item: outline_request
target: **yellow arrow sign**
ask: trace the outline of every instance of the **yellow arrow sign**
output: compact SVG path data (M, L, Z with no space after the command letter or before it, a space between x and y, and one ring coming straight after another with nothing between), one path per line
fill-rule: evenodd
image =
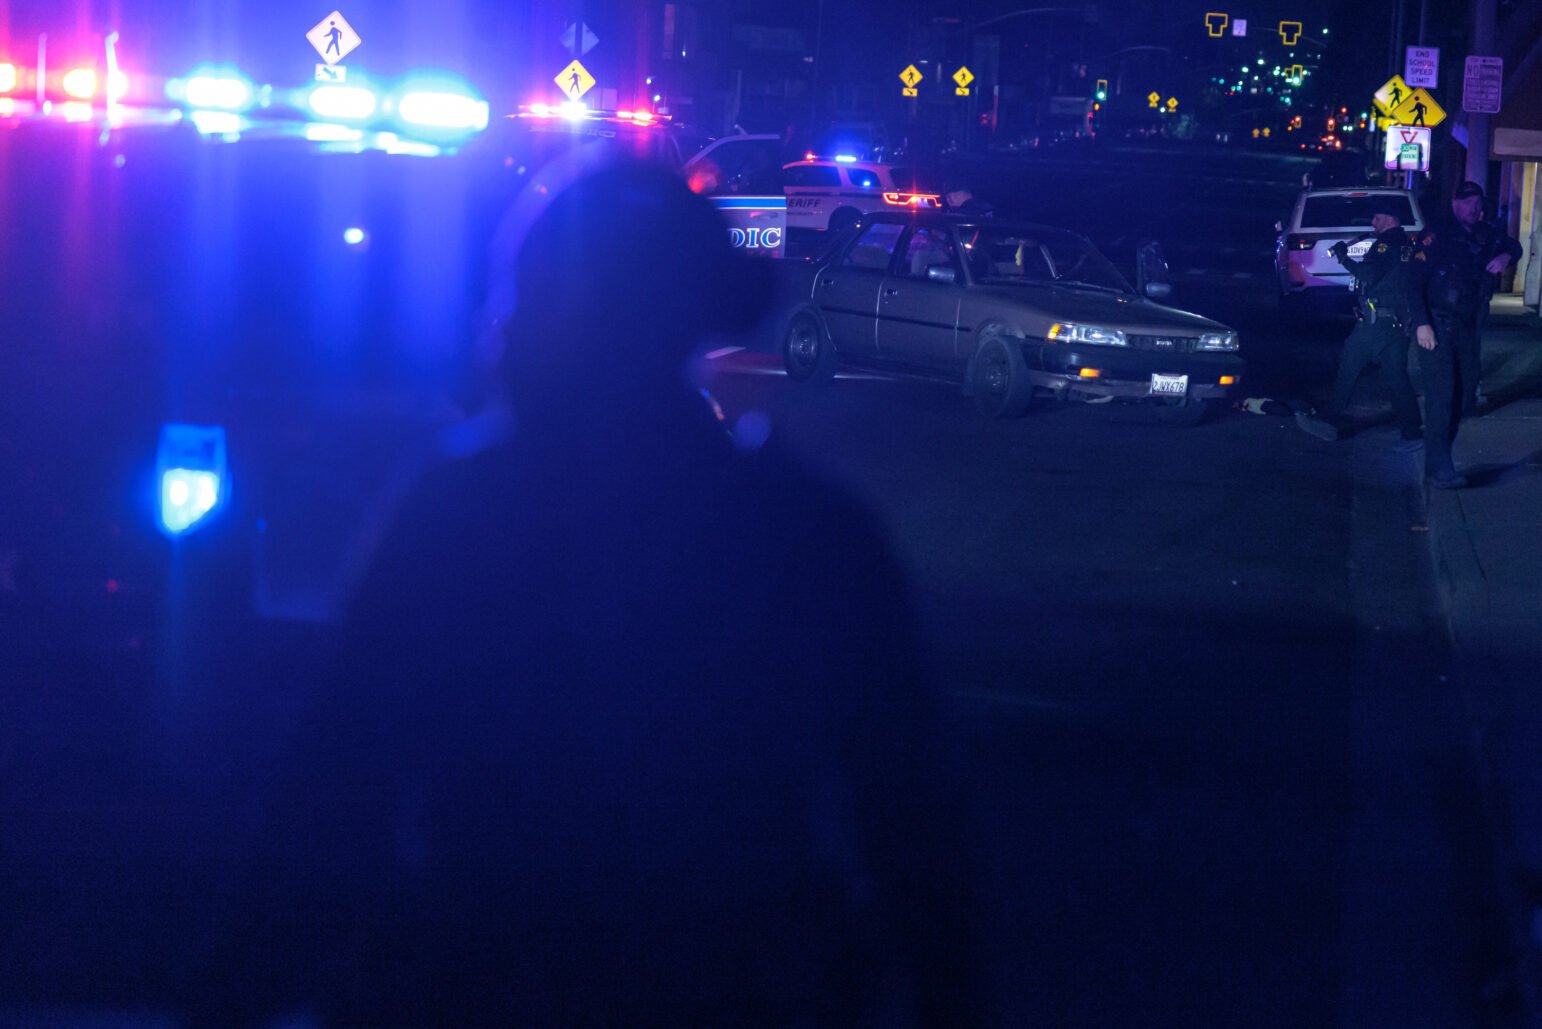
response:
M596 81L579 60L575 59L554 77L554 81L570 100L579 99L595 86Z
M952 76L953 80L959 88L967 88L976 78L966 66L961 66Z
M1373 95L1373 101L1379 112L1384 115L1390 115L1393 109L1399 105L1410 93L1410 89L1401 76L1395 74Z
M1446 118L1445 112L1430 94L1423 87L1415 89L1389 112L1395 122L1402 125L1435 127Z
M1161 99L1159 93L1154 91L1147 96L1148 102L1148 106L1151 108L1157 108Z
M922 72L917 69L914 64L910 64L899 75L901 80L907 88L914 89L924 77Z

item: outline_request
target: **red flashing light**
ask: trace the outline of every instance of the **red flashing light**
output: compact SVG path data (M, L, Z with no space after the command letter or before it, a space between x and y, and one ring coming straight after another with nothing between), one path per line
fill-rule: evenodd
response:
M896 206L937 206L940 199L940 194L928 194L893 192L884 192L882 195L885 203Z

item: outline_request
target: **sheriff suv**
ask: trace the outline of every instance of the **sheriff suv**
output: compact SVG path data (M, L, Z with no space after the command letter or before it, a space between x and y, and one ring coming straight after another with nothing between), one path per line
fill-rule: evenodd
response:
M862 216L889 210L927 210L941 208L941 190L928 176L913 166L866 162L843 156L830 159L811 157L783 166L782 183L787 202L788 229L828 230L841 231L854 227Z

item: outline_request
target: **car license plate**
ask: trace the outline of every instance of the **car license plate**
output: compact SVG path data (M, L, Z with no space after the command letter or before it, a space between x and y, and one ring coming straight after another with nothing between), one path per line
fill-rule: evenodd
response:
M1187 390L1187 375L1174 375L1154 373L1151 378L1150 390L1152 395L1175 396L1186 396Z
M1372 241L1366 240L1352 245L1349 249L1349 256L1356 258L1362 257L1369 252Z

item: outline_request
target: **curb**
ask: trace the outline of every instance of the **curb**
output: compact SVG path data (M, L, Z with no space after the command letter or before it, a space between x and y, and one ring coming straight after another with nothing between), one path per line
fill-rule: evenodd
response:
M1535 928L1542 911L1533 911L1518 888L1512 871L1519 864L1509 830L1505 790L1491 756L1478 690L1483 678L1473 654L1483 654L1491 628L1491 598L1487 580L1469 530L1460 491L1436 491L1424 486L1424 502L1434 580L1442 615L1441 624L1453 661L1453 687L1459 691L1466 718L1469 756L1482 800L1491 885L1504 910L1514 962L1511 981L1486 984L1485 993L1514 989L1521 998L1523 1026L1542 1026L1542 952ZM1465 608L1477 614L1459 618L1456 612Z

